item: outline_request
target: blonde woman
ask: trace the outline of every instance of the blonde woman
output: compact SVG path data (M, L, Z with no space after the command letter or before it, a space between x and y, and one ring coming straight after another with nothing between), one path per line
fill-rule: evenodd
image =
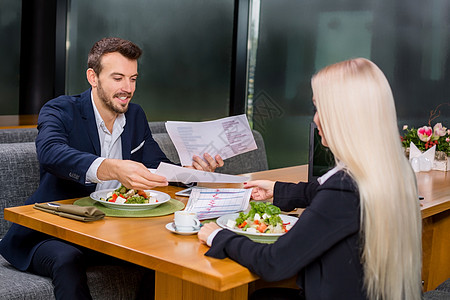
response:
M314 118L324 145L330 148L336 160L336 167L314 182L293 184L263 180L248 182L244 187L253 188L252 199L265 200L273 197L274 204L287 211L297 207L306 208L291 230L271 245L254 243L245 237L223 229L212 223L205 225L199 233L199 239L212 247L205 255L221 258L229 257L247 267L253 272L270 281L282 280L296 275L300 293L280 289L259 293L258 299L350 299L412 300L421 298L421 219L415 176L401 148L392 92L385 76L375 64L367 59L358 58L331 65L321 70L312 78L313 101L317 111Z

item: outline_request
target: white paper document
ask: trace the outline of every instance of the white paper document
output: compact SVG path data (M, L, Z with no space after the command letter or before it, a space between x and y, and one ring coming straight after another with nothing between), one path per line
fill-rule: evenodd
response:
M225 159L253 150L258 149L248 122L246 115L242 114L243 115L233 116L211 121L199 122L187 122L169 121L165 124L168 133L178 153L182 165L187 166L192 165L192 158L194 154L203 157L203 153L207 153L214 157L218 154Z
M210 219L219 217L228 214L246 210L249 204L252 189L237 189L223 188L215 189L193 188L185 210L196 212L199 220Z
M166 177L169 182L181 182L186 184L196 182L204 182L227 183L242 183L248 181L250 178L246 176L242 176L223 174L211 172L202 171L178 166L162 162L161 163L156 170L155 174L160 175Z

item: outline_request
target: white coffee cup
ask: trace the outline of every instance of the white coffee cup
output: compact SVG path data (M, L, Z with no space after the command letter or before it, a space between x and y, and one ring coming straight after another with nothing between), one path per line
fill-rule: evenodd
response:
M200 228L200 222L197 217L197 213L196 212L186 211L176 211L174 215L174 224L177 231L191 231L196 230Z

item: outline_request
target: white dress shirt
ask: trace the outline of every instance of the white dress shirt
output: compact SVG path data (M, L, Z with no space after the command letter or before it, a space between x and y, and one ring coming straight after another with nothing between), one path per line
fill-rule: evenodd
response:
M126 123L126 118L124 114L119 114L114 123L112 133L107 129L105 123L101 117L95 104L91 92L91 99L93 107L100 142L101 156L94 161L89 168L86 175L86 182L97 183L96 190L110 189L119 187L120 184L117 180L105 181L98 180L97 173L98 168L105 158L118 159L122 159L121 135L124 129L123 129Z

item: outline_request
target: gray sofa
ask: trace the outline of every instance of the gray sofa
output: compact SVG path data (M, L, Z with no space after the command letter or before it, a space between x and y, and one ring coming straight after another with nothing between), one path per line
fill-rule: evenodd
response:
M245 153L227 160L224 167L217 169L217 172L228 174L237 174L261 171L268 169L268 166L265 147L263 139L260 133L254 130L253 133L258 149L250 152ZM167 133L165 126L165 122L161 121L159 122L149 122L149 126L154 138L158 143L163 151L172 162L176 163L180 162L177 152ZM19 129L4 129L0 130L0 144L9 143L15 143L34 142L38 132L36 128L21 128Z
M0 181L2 185L0 192L0 239L4 236L11 224L3 218L4 208L22 205L26 198L30 196L39 184L39 166L34 141L24 143L10 143L0 144ZM144 277L145 269L138 266L128 265L101 265L92 267L87 270L88 282L93 299L135 299L140 281ZM50 278L39 276L26 272L19 271L9 264L1 255L0 258L0 299L55 299L53 293L53 286Z
M434 290L429 291L425 293L423 299L426 300L449 300L450 298L450 278L447 279L447 280L442 283Z
M0 132L0 143L9 143L30 142L34 142L36 138L38 132L37 128L19 128L15 129L1 129Z
M0 129L0 143L8 143L29 142L34 142L38 133L37 128L15 128L11 129ZM166 133L165 122L160 121L158 122L149 122L149 126L153 134L154 133Z
M37 133L36 128L26 128L22 129L6 129L0 130L0 181L2 185L0 192L0 240L12 224L4 219L4 208L23 205L24 201L32 194L39 184L39 167L34 140ZM138 266L124 265L103 265L89 268L87 272L89 285L93 299L134 299L140 282L146 270ZM0 255L0 299L54 299L52 281L48 278L39 276L26 272L20 272L10 265L4 258ZM267 159L263 140L260 133L253 131L259 149L226 160L224 165L218 172L233 174L267 170ZM152 130L155 139L171 161L179 162L177 152L165 130L164 122L151 122L149 125Z

